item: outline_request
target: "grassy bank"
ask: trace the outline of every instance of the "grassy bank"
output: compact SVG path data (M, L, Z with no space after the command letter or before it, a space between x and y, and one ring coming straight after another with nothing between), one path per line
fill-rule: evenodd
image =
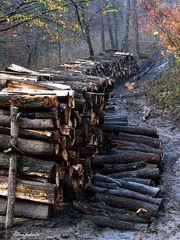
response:
M180 113L180 64L178 64L170 69L170 70L155 81L150 89L150 94L156 101L164 106L169 108L179 115Z

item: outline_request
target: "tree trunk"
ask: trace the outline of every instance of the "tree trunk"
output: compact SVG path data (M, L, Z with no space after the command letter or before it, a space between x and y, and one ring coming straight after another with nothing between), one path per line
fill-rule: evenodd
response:
M121 50L124 52L128 52L129 50L129 26L130 10L130 0L126 0L124 6L124 12L125 10L123 24L124 28L123 33L124 37L123 35L122 47Z
M139 27L138 20L137 5L137 0L133 0L134 1L131 1L132 17L132 23L133 21L132 27L133 39L133 43L132 45L134 46L133 50L134 50L133 52L135 57L138 57L140 51L139 40Z
M86 40L88 45L90 57L93 57L94 56L94 52L92 42L90 37L89 26L86 26L85 29L86 36Z

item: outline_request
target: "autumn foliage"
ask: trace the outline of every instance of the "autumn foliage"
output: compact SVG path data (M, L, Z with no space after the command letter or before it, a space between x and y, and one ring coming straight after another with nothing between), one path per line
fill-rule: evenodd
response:
M145 8L148 12L152 20L152 24L151 27L154 33L154 35L159 37L161 43L169 52L173 52L178 55L180 54L180 7L176 5L176 9L171 7L173 6L161 3L157 0L144 0L144 4Z

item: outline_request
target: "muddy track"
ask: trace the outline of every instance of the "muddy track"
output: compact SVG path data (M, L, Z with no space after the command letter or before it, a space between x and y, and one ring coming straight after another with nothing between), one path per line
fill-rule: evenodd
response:
M117 106L118 111L123 112L127 112L129 121L130 124L138 126L154 127L158 129L161 138L164 142L164 153L163 166L162 183L161 187L164 200L163 205L158 217L146 232L132 232L128 231L124 232L118 230L97 228L94 224L88 221L73 219L67 216L67 212L71 212L71 208L67 206L64 213L60 212L52 219L48 221L28 221L22 225L18 225L8 230L0 230L0 239L30 239L34 240L38 239L47 240L69 239L74 240L82 239L101 240L117 240L134 239L138 240L142 239L151 240L166 240L164 239L176 240L180 240L180 159L180 139L180 133L175 116L159 107L151 100L146 91L149 86L149 82L153 77L148 72L138 82L138 86L134 91L124 90L123 85L126 80L117 83L113 96L110 101L113 104ZM142 121L144 105L152 110L149 118L146 123Z

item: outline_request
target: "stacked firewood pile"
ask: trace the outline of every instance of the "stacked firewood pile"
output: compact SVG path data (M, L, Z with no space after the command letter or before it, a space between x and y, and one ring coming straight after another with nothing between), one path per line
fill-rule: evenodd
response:
M109 52L104 52L100 54L85 60L83 59L79 59L74 62L66 64L61 65L59 73L62 77L66 77L66 73L70 73L75 76L81 74L97 76L104 77L109 77L115 79L127 78L132 75L136 74L137 68L137 63L135 59L131 54L127 53L112 51L107 51ZM47 69L44 69L41 71L47 73ZM51 70L52 72L50 73L58 73ZM49 70L48 68L48 72L49 74Z
M129 126L125 115L116 115L112 113L105 115L105 123L103 127L104 143L104 148L102 148L102 154L92 157L92 167L95 173L93 180L93 185L89 188L90 192L94 193L93 200L87 203L74 202L74 208L86 215L86 219L92 220L96 224L99 226L116 228L121 229L129 229L133 230L146 229L148 224L152 222L158 211L162 203L162 199L159 195L161 190L158 186L161 182L161 161L163 157L162 146L161 140L159 140L157 131L154 129Z
M130 54L114 53L110 52L98 56L91 60L79 60L72 64L64 64L59 71L47 69L37 72L17 66L13 64L0 74L0 197L0 214L6 214L6 201L8 184L7 179L9 164L9 152L13 147L10 143L10 105L19 107L19 134L17 152L18 158L16 194L17 198L15 212L15 216L46 219L52 211L53 205L59 206L64 200L79 200L84 188L88 189L92 200L85 204L81 202L73 202L74 208L99 225L122 229L140 229L146 227L156 216L162 200L159 196L160 188L156 185L160 184L161 173L160 168L162 157L162 143L159 139L156 130L129 126L126 115L116 114L116 107L106 104L113 86L113 81L110 77L126 77L134 73L136 69L136 62ZM110 112L105 115L105 111Z
M45 219L52 215L52 208L56 201L59 194L61 194L61 189L57 188L54 183L52 172L57 173L55 161L62 153L60 147L60 112L58 99L55 94L43 94L38 95L32 92L26 95L26 92L16 93L12 90L8 91L8 87L0 92L0 174L0 214L6 214L6 200L8 189L8 173L10 156L12 145L11 147L10 126L11 119L10 112L10 105L12 104L18 107L19 111L19 124L18 141L17 154L18 156L16 190L16 199L15 216ZM56 191L56 196L53 195Z
M82 82L83 74L72 81L70 73L68 78L62 80L58 74L52 75L32 71L15 65L12 65L0 74L0 84L1 88L0 97L0 184L0 214L5 214L6 210L6 201L8 185L9 149L12 147L10 143L10 124L11 120L10 111L10 106L13 105L19 108L19 134L17 151L18 157L18 170L16 192L17 202L16 200L15 216L46 219L51 215L53 205L59 206L65 199L69 200L78 199L86 184L90 184L91 168L91 156L98 151L102 141L102 131L99 126L103 123L104 115L104 107L113 84L112 80L105 78L85 76Z

